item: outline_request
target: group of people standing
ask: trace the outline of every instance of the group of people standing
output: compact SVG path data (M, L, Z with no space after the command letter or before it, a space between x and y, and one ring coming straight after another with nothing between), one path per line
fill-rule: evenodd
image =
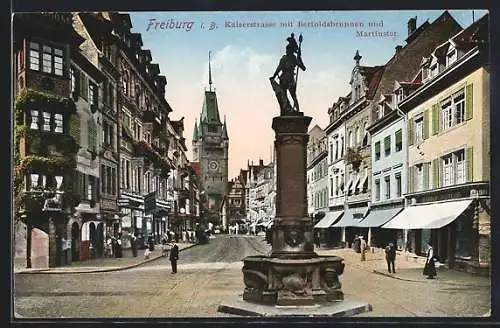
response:
M123 257L121 235L119 233L117 237L112 236L108 236L106 239L105 256L106 257L112 257L119 258Z
M425 263L423 271L423 275L428 279L434 279L437 274L435 262L437 261L431 241L428 241L427 246L427 251ZM395 274L396 247L393 242L389 242L385 249L385 256L387 267L389 273ZM356 237L353 243L353 249L361 254L361 261L366 261L366 254L368 247L366 242L363 236L356 236Z

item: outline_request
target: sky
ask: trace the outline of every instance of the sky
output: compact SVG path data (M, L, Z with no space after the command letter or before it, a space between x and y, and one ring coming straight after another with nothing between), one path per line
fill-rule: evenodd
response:
M427 20L431 23L442 14L442 10L420 11L326 11L266 12L142 12L130 13L132 24L132 32L141 33L144 44L142 48L151 50L153 62L160 64L160 74L167 76L166 99L174 110L169 116L173 121L184 117L186 142L188 147L188 159L192 160L191 143L195 121L200 115L203 102L204 90L208 90L208 54L211 50L212 86L216 91L221 119L226 118L229 141L229 180L237 177L241 169L246 169L248 162L258 164L260 158L266 164L271 161L271 153L275 135L271 127L272 118L279 115L279 106L268 79L274 72L287 44L286 39L292 32L298 40L299 33L303 35L302 56L306 69L298 74L297 95L301 111L313 118L309 130L316 125L324 129L329 123L327 110L339 97L347 94L350 90L349 80L355 63L353 58L357 50L362 57L360 64L366 66L383 65L394 55L396 45L404 45L408 32L407 22L410 17L417 17L417 27ZM451 14L464 29L473 22L473 10L449 10ZM349 23L353 27L324 27L304 24L302 23L326 22ZM388 32L385 36L363 37L358 35L358 31L370 31ZM257 22L266 27L234 27L236 22L244 23ZM488 11L474 10L475 21Z

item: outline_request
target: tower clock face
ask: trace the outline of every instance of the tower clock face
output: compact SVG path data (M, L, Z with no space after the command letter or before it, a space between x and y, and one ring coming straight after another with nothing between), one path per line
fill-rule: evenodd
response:
M215 161L210 161L208 166L211 171L216 171L218 167L218 163Z

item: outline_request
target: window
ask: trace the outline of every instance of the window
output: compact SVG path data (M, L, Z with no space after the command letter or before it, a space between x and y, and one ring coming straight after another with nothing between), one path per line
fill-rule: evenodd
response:
M343 157L344 153L344 138L342 135L340 145L340 157Z
M396 103L401 103L404 98L404 92L403 88L398 88L400 89L397 89L395 93L396 95Z
M462 91L452 97L444 101L441 106L441 125L443 130L449 129L453 126L464 122L465 118L465 99L464 92Z
M402 150L402 131L400 128L395 134L395 152L398 152Z
M63 133L63 115L58 113L41 112L38 110L30 110L30 129L35 130L41 130L46 132ZM53 119L53 124L51 123Z
M423 136L424 138L423 128L424 130L423 121L423 116L420 117L415 119L414 124L415 125L414 132L414 137L415 143L418 143L423 141L424 140Z
M59 133L63 133L63 118L62 114L60 114L56 113L55 115L54 113L54 126L55 124L54 132Z
M454 63L457 59L457 53L456 49L452 48L452 50L451 48L447 54L446 59L446 65L449 66Z
M380 141L377 141L375 144L375 161L379 160L380 158Z
M123 74L122 85L122 90L123 94L128 96L128 91L129 93L128 86L128 75L126 71L124 75Z
M348 142L349 140L349 145L350 147L354 147L355 143L354 140L354 136L352 131L349 132L349 137Z
M432 78L438 75L438 67L437 63L434 63L430 68L430 77Z
M390 188L391 190L390 182L390 178L391 177L387 176L384 178L385 186L385 199L390 199L391 195Z
M424 181L423 172L423 164L421 164L415 166L415 191L419 191L423 190Z
M390 135L384 138L384 152L386 157L390 155L391 151L391 139Z
M334 192L333 185L333 178L330 178L330 197L333 197Z
M369 132L367 130L367 125L369 124L365 123L364 124L363 128L364 134L363 141L362 145L364 146L368 145L369 141Z
M74 68L72 66L70 69L70 84L71 92L73 93L77 91L77 84L76 86L77 80L76 73Z
M380 200L380 181L381 180L377 179L375 181L375 200L378 201Z
M38 130L39 120L39 111L37 110L31 110L30 113L31 114L30 119L31 123L30 124L30 129L34 130Z
M339 178L337 175L335 178L335 194L338 195L339 193Z
M339 157L339 143L338 139L335 139L335 159L336 161Z
M51 114L47 112L43 112L43 131L49 131L51 130L50 126Z
M401 197L402 193L401 176L400 174L396 174L395 177L396 195L394 196L398 197Z
M116 195L116 168L112 168L111 170L112 172L111 176L112 182L111 194L114 195Z
M38 43L30 42L30 69L35 70L39 70L39 64L40 50L39 45Z
M30 69L40 71L40 60L42 63L42 72L50 74L54 74L59 76L63 76L63 50L58 48L54 48L46 45L41 45L35 42L30 42Z
M333 162L333 143L330 143L330 157L329 155L330 159L330 162Z
M361 142L360 129L359 127L356 128L355 143L356 145L360 143Z
M107 166L106 167L106 192L109 194L113 193L112 192L112 172L111 167Z
M101 193L105 194L106 192L106 169L105 165L101 164L101 169L100 173L101 181Z
M443 186L449 186L454 184L458 184L465 183L466 179L465 152L462 148L462 150L452 153L443 157L442 158Z
M97 106L98 100L98 92L97 87L95 84L91 83L89 83L89 87L88 91L89 97L89 102L90 106Z

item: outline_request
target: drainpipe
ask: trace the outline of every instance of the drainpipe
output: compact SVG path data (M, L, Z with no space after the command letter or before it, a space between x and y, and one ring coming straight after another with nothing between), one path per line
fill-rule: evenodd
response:
M404 125L402 131L406 131L405 136L407 142L408 140L408 132L409 132L407 128L408 124L408 115L399 109L398 105L396 103L396 112L398 116L399 116L403 119L403 123ZM408 182L407 173L408 175L409 154L408 149L408 145L407 145L404 150L403 170L407 170L405 175ZM406 247L408 235L410 229L403 229L403 245L405 252L405 257L408 262L408 252L406 251ZM404 201L404 206L406 209L407 203L407 199L405 196ZM408 185L406 182L407 186L407 192L408 190Z

